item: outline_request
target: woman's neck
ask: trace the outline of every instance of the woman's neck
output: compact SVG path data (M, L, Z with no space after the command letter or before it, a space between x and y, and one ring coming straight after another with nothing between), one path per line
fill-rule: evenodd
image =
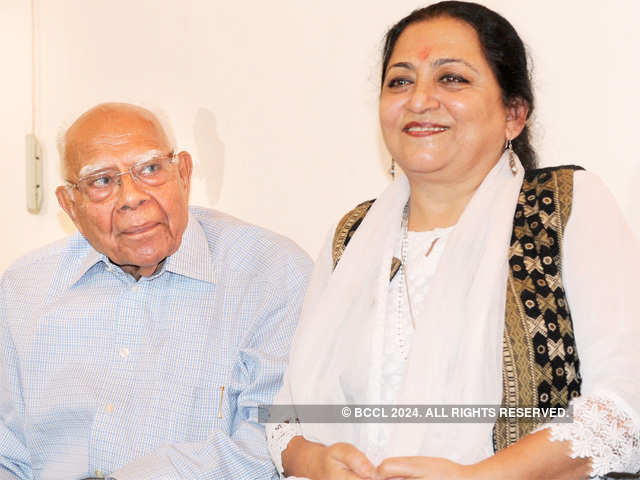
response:
M457 223L466 206L486 177L499 161L503 153L500 151L478 161L463 164L449 165L441 170L427 173L419 172L406 172L410 187L408 229L412 231L424 231L453 226Z
M449 184L439 183L435 184L430 182L410 179L409 216L408 229L412 231L423 231L449 227L456 224L462 213L483 179L472 181Z

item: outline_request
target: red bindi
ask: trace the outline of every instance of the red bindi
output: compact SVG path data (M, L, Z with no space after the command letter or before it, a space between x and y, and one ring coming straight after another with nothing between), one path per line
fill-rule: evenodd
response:
M428 46L422 48L418 54L418 58L422 61L429 57L432 48Z

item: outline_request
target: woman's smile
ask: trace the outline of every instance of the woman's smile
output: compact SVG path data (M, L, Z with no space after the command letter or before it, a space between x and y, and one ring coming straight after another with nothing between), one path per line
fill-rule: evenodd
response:
M445 132L450 128L445 126L426 122L417 122L413 121L406 124L403 130L407 135L414 137L423 137L430 136Z

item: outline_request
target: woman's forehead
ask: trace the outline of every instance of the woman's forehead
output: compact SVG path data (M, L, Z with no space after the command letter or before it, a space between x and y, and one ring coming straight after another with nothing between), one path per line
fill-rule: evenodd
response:
M440 17L415 23L407 27L398 38L391 57L392 61L400 59L410 59L422 61L443 55L452 55L470 57L475 57L479 55L483 55L475 29L463 21L447 17Z

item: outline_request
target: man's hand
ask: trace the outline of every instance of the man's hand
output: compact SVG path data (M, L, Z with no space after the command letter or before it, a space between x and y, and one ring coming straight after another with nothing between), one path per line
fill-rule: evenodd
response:
M376 469L365 454L349 443L338 443L328 446L308 441L299 435L291 440L287 448L283 453L283 466L287 475L307 477L313 480L374 480Z

